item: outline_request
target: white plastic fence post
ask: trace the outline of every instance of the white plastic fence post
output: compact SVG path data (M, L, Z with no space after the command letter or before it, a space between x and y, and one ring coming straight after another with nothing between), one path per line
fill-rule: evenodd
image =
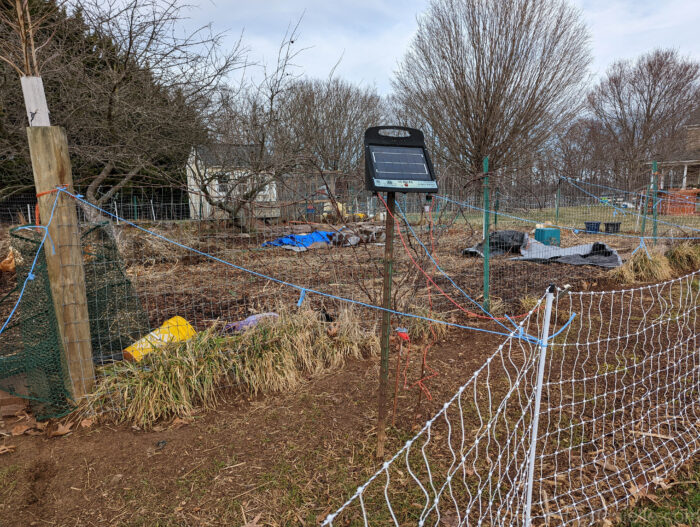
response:
M554 297L554 285L550 285L547 291L545 299L546 300L544 322L540 346L540 352L538 373L534 405L533 418L531 428L527 489L526 487L527 499L525 511L525 527L531 527L531 514L536 452L536 448L543 381L548 338L549 338L550 323L552 308Z

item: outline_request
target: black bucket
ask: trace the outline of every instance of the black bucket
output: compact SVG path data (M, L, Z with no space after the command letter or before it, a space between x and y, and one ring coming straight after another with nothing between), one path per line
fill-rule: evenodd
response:
M584 222L586 231L586 233L597 233L601 230L600 229L601 222Z
M605 222L604 224L604 228L606 233L610 233L612 234L619 233L620 231L621 222Z

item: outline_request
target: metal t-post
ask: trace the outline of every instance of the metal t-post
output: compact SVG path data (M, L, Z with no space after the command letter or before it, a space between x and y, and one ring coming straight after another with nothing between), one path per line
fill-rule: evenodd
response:
M383 295L382 306L384 310L382 314L381 328L380 332L381 340L380 375L378 403L377 448L376 457L383 460L386 435L387 395L388 390L389 358L391 324L391 292L393 268L393 252L395 197L395 192L387 192L387 208L385 246L383 287Z
M649 184L646 188L642 213L641 235L643 238L645 234L646 222L646 218L648 210L648 201L650 192L650 188Z
M545 299L546 304L545 307L544 322L540 344L540 351L538 372L530 437L530 443L527 488L526 486L527 498L525 512L525 520L524 527L531 527L531 513L536 453L536 447L541 401L547 346L547 342L549 338L550 322L555 290L554 285L550 285L547 291Z
M557 189L555 207L555 221L558 226L559 223L559 210L560 206L561 188L561 178L559 178L557 185Z
M483 250L484 260L483 283L483 295L484 299L483 306L485 311L488 312L490 307L490 250L489 227L490 222L489 213L489 188L488 165L488 155L483 159L483 171L484 175L483 192L484 213L483 222L483 229L484 243Z

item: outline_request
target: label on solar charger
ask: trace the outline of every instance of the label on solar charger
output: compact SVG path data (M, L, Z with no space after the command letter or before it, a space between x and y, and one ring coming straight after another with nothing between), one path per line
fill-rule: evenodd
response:
M434 181L401 180L376 179L375 177L374 182L377 187L386 187L395 188L397 191L405 188L422 189L437 189L437 183Z

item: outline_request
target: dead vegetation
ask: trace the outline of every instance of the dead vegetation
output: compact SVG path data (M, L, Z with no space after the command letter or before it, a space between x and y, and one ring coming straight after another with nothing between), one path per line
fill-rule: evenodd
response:
M675 246L666 252L666 256L672 269L677 273L685 273L694 271L700 269L700 245L686 241Z
M672 278L673 276L695 271L700 268L700 245L685 241L664 251L656 248L650 249L639 249L620 267L611 271L610 275L614 281L624 284L659 282Z
M662 252L655 250L640 250L633 255L621 266L613 270L610 275L614 281L623 284L632 284L640 282L644 283L668 280L672 277L673 271L666 256Z
M160 420L188 416L199 409L216 407L222 388L229 387L254 395L289 391L299 386L307 376L342 367L348 358L370 357L378 352L379 344L376 330L364 330L357 315L352 309L342 310L334 323L325 322L312 310L294 311L280 309L278 318L264 319L255 327L238 334L224 334L220 325L215 325L185 342L169 344L150 353L140 363L120 362L104 367L100 384L84 405L83 413L100 413L106 421L128 422L143 428L150 428Z

